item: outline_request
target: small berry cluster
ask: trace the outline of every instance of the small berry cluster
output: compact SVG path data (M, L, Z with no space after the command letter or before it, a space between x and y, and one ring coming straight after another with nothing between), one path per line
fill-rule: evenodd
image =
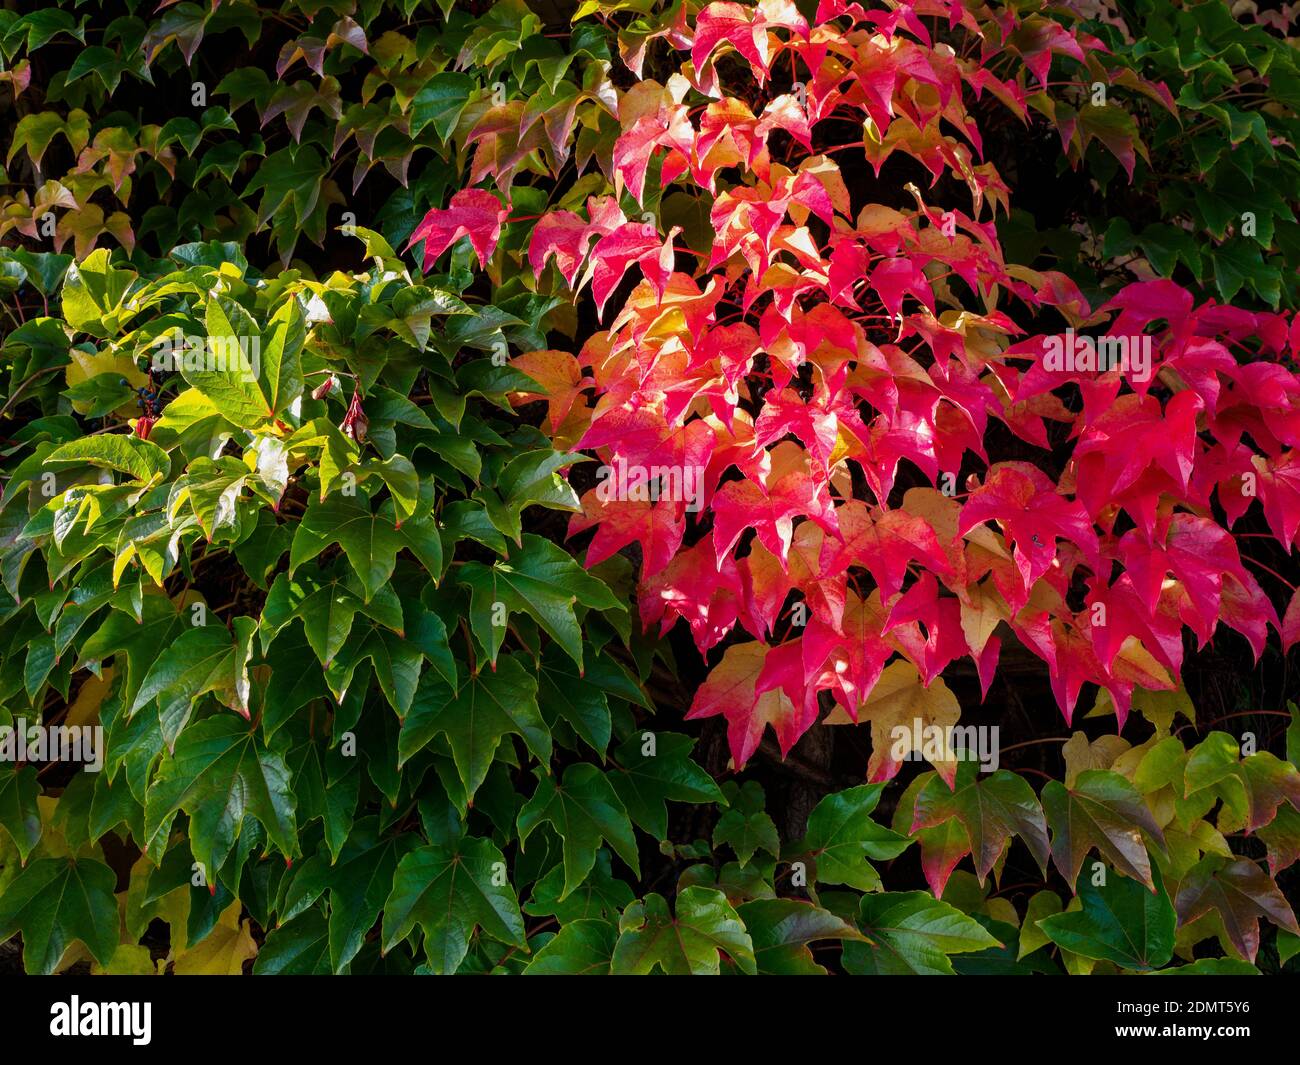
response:
M158 408L160 397L160 390L155 385L151 375L147 385L137 387L133 389L137 396L136 404L142 413L135 423L134 431L139 438L147 440L154 425L158 419ZM119 383L124 387L130 387L130 382L123 377Z

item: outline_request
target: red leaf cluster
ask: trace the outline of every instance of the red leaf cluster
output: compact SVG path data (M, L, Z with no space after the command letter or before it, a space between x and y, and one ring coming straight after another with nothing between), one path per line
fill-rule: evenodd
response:
M1221 622L1244 635L1259 656L1271 625L1291 644L1300 634L1300 611L1293 602L1284 625L1227 531L1257 502L1276 539L1289 551L1300 528L1300 379L1287 365L1300 347L1300 321L1203 302L1168 280L1131 284L1095 310L1065 275L1006 263L994 221L1010 192L983 151L972 104L987 92L1027 122L1026 97L1047 81L1051 58L1101 46L1043 17L993 27L956 0L926 0L881 12L824 0L810 25L787 0L763 0L755 6L719 1L666 36L683 55L679 86L644 81L621 98L608 170L615 185L642 203L651 169L709 203L712 247L688 249L650 220L627 218L613 197L590 198L585 213L553 211L536 223L527 255L539 278L551 262L575 291L588 283L607 327L556 370L563 402L549 424L559 440L598 453L609 476L585 497L570 534L594 529L589 566L632 542L642 545L641 619L665 629L684 619L702 653L743 629L753 640L731 644L696 698L689 716L725 715L736 765L744 764L769 724L787 750L815 719L823 690L855 721L890 659L900 655L928 687L954 659L970 657L987 691L1005 628L1043 660L1067 722L1086 682L1108 691L1122 727L1134 691L1177 688L1186 629L1203 645ZM896 152L969 190L969 210L932 205L913 183L901 190L913 206L857 203L828 143L847 127L865 131L859 148L878 175ZM489 254L504 216L472 189L420 227L435 254L463 232ZM769 99L762 105L722 93L719 65L742 63ZM1010 461L988 454L994 422L1019 442ZM931 39L933 18L966 34L962 51ZM1015 320L1064 322L1065 332L1027 335ZM712 98L701 108L684 104L686 84ZM785 69L801 78L790 91L770 88Z

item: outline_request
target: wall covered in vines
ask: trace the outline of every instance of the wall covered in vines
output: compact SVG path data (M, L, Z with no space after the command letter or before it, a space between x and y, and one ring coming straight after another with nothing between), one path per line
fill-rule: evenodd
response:
M61 2L0 10L0 968L35 973L1227 974L1294 971L1300 823L1300 565L1300 288L1300 63L1294 13L1214 1L613 0Z

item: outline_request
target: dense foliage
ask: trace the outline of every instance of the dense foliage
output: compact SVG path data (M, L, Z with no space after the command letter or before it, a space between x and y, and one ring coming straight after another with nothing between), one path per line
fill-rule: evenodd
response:
M1300 948L1290 889L1300 851L1300 718L1286 656L1300 635L1293 552L1300 529L1300 327L1295 318L1296 60L1288 17L1224 5L1007 2L452 2L64 4L0 13L7 179L0 205L4 446L0 522L0 820L0 929L31 971L191 972L1278 972Z

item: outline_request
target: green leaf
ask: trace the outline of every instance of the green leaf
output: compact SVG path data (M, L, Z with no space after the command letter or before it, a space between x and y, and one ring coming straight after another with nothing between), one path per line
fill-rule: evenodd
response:
M36 767L28 765L11 769L0 775L0 826L5 829L17 848L21 861L25 863L31 852L39 841L42 833L42 822L36 798L41 794Z
M1092 874L1085 873L1078 882L1078 894L1083 909L1055 914L1039 920L1038 925L1054 943L1068 951L1092 959L1110 961L1126 969L1148 971L1166 964L1172 956L1177 920L1173 904L1164 890L1158 869L1153 869L1155 890L1150 890L1141 882L1108 870L1102 887L1094 886Z
M86 464L119 472L137 481L149 482L159 477L165 477L170 469L171 463L167 453L156 444L136 437L118 434L101 434L81 438L61 445L46 457L45 462L63 465Z
M185 380L209 400L223 417L239 427L254 428L259 426L276 413L259 387L255 353L259 353L262 342L261 334L253 318L243 306L226 297L213 297L207 301L205 311L206 345L204 349L188 351L176 357Z
M949 955L977 951L1000 946L999 942L979 923L951 905L920 891L865 895L859 907L859 926L867 942L846 942L844 949L844 966L850 973L892 975L955 975Z
M291 718L298 709L315 699L327 697L328 690L322 671L302 633L295 628L275 642L266 656L271 673L263 701L262 727L268 739Z
M258 954L253 967L253 975L329 975L331 971L327 921L318 909L310 909L270 931Z
M1189 753L1184 773L1184 794L1188 798L1208 788L1225 803L1248 830L1257 831L1273 820L1279 806L1286 801L1300 811L1300 769L1264 750L1242 758L1238 741L1227 733L1215 731L1211 733Z
M501 657L495 670L484 670L474 677L462 673L456 690L432 673L424 673L411 708L404 717L398 741L399 760L404 763L440 733L447 735L455 764L467 796L472 798L485 779L501 739L508 734L520 735L536 757L548 763L551 753L551 737L537 706L536 681L519 657L512 654Z
M884 784L869 784L830 794L822 799L809 817L806 837L796 849L798 853L808 855L814 864L816 881L820 884L844 884L862 891L877 891L881 886L879 875L866 859L882 861L894 858L910 845L911 840L875 823L868 816L878 803Z
M657 968L668 975L718 975L721 970L720 954L724 954L743 972L753 974L756 970L752 941L741 920L722 892L692 885L678 893L674 915L663 896L654 893L628 906L619 922L619 934L612 961L612 973L642 975Z
M338 700L344 700L352 685L357 665L369 658L374 668L374 674L387 700L399 715L406 714L415 697L424 655L422 649L411 639L366 619L363 632L354 632L337 657L326 670L326 681ZM441 634L441 643L445 652L446 638L444 630Z
M126 705L132 705L136 693L159 654L184 632L189 630L190 612L179 610L177 605L163 595L147 595L142 598L141 613L138 618L118 609L110 610L99 629L82 645L78 668L113 657L119 669L125 668L126 678L122 697Z
M1045 889L1037 892L1030 898L1020 932L1018 945L1017 960L1021 959L1051 942L1050 937L1039 927L1039 922L1045 918L1062 912L1061 900L1055 891Z
M1245 960L1253 963L1259 947L1259 920L1264 917L1282 930L1300 936L1300 926L1288 901L1276 884L1255 862L1248 859L1232 859L1208 853L1186 873L1179 885L1174 905L1180 924L1184 926L1212 911L1217 913L1228 942Z
M73 940L80 940L101 964L108 965L118 945L120 919L115 895L116 875L105 864L91 859L49 858L31 862L0 894L0 942L21 931L24 943L24 962L27 973L47 975L53 973Z
M765 800L762 786L752 779L739 786L729 781L723 786L723 793L730 807L719 819L713 831L713 846L729 845L736 854L742 866L748 865L754 854L759 848L776 857L780 852L780 839L774 822L764 810Z
M468 74L452 71L444 71L429 79L412 99L410 111L411 137L416 138L426 126L432 125L442 141L446 142L454 129L461 114L477 86L474 80Z
M222 703L248 718L249 712L250 679L248 670L256 623L250 618L236 618L234 636L221 625L209 625L189 628L165 648L150 668L128 712L132 716L148 703L157 699L162 730L169 747L173 747L191 713L194 702L206 693L214 693Z
M602 848L597 854L594 866L579 888L565 894L565 870L562 862L554 865L547 874L533 885L531 897L523 910L532 915L554 915L563 926L577 920L598 918L615 922L622 911L635 897L626 882L612 876L612 858L609 850Z
M58 254L50 252L32 252L25 249L9 249L8 256L23 266L27 280L44 296L49 296L55 293L74 260L71 255Z
M1167 785L1176 784L1176 790L1181 794L1186 751L1181 740L1171 735L1149 747L1134 771L1133 784L1144 796Z
M488 509L489 516L500 531L519 543L521 534L520 517L526 506L537 504L556 509L581 511L581 503L567 481L558 474L561 469L583 460L583 456L566 454L547 449L527 452L512 459L502 471L495 486L500 501Z
M549 723L553 723L558 718L567 723L591 748L604 757L612 732L610 707L604 691L584 677L556 644L547 644L538 669L538 704Z
M966 842L943 852L954 865L963 853L972 853L978 878L982 884L1005 849L1012 835L1019 834L1044 872L1049 851L1047 827L1039 801L1025 779L1002 769L980 780L973 761L962 759L959 763L954 791L937 775L930 778L917 794L912 829L931 829L955 822L965 830ZM923 860L928 867L931 848L922 840Z
M298 853L295 817L296 797L291 786L291 774L281 754L264 747L246 721L232 714L222 713L189 726L181 734L173 754L165 754L147 798L145 828L149 841L182 809L190 818L189 834L195 858L202 863L211 880L239 840L247 818L253 816L287 857Z
M314 899L327 890L330 896L327 959L335 974L342 973L360 950L392 890L398 862L414 848L418 838L408 832L396 836L381 834L377 819L367 818L357 822L335 864L327 865L320 857L305 864L293 886L295 892Z
M119 376L109 373L102 373L67 389L63 393L79 412L84 409L84 416L88 418L106 418L112 411L133 399L135 395L131 388L124 384Z
M260 371L258 377L268 407L273 415L281 413L303 392L303 381L300 357L306 338L306 321L296 296L285 301L272 316L260 348Z
M508 561L489 566L478 562L468 562L459 570L458 581L471 589L470 619L473 632L494 663L505 637L508 616L519 612L531 616L582 668L582 636L574 609L577 603L599 610L620 609L621 605L604 583L584 571L574 559L553 543L528 533L522 537L522 546L512 551Z
M353 497L334 495L325 500L312 500L294 537L290 553L290 576L301 565L320 554L329 544L338 543L360 579L367 602L389 581L395 567L397 554L404 549L410 550L435 580L441 571L442 553L441 543L431 519L414 520L398 525L391 513L391 504L372 513L367 499L359 492Z
M521 848L541 822L550 822L562 840L565 881L561 901L580 885L592 869L602 841L608 842L625 863L639 876L639 860L634 832L626 810L609 780L596 766L580 763L567 767L560 784L539 768L537 789L518 815Z
M467 838L423 847L403 857L396 870L392 891L385 902L382 929L384 951L389 951L418 926L424 933L424 947L431 970L438 975L454 973L464 959L476 929L501 942L527 950L525 932L515 893L505 876L506 865L500 850L488 839Z
M1164 836L1139 792L1124 776L1108 770L1085 770L1079 774L1073 788L1068 789L1058 781L1050 781L1042 788L1041 799L1052 834L1052 856L1058 869L1071 884L1077 880L1086 854L1093 848L1124 874L1154 888L1151 866L1142 833L1146 833L1164 850Z
M17 40L25 34L27 38L26 50L29 54L40 48L60 33L65 33L84 43L84 18L79 22L71 12L54 8L32 10L14 22L7 28L7 37Z
M556 935L540 949L524 971L524 975L609 975L618 934L617 928L609 922L592 919L582 919L564 925Z
M661 732L647 735L635 734L617 748L609 778L633 821L660 841L668 838L668 829L666 800L694 803L724 802L724 796L711 776L690 759L696 740L676 733Z
M1279 278L1277 269L1269 266L1264 262L1258 245L1251 240L1243 238L1236 238L1228 241L1216 249L1213 258L1216 287L1224 303L1231 303L1237 296L1242 287L1248 285L1258 296L1271 305L1276 305L1279 292Z
M369 460L356 466L357 473L363 477L374 477L381 481L388 489L400 522L404 522L416 512L420 495L420 484L418 474L409 459L401 455L394 455L382 461Z
M1195 277L1200 277L1202 268L1200 253L1194 236L1186 230L1163 223L1145 227L1138 239L1143 251L1152 265L1161 276L1167 277L1173 274L1180 260L1187 266Z
M1188 965L1169 967L1150 974L1158 976L1198 976L1202 975L1223 976L1262 975L1255 966L1233 958L1212 958L1198 960Z
M126 313L122 307L137 277L134 271L114 268L110 264L110 254L107 249L97 249L79 264L75 263L68 268L62 292L62 316L73 329L103 339L116 333Z
M1276 940L1280 964L1285 965L1300 952L1300 936L1284 930L1279 930Z
M740 904L737 912L751 937L758 974L780 975L820 975L828 972L824 967L816 963L807 945L817 941L862 939L861 933L839 917L813 904L795 899L762 899Z
M343 577L318 573L280 574L274 582L264 605L261 621L265 644L295 616L302 620L306 637L321 664L328 666L342 649L352 631L355 615L360 613L387 627L402 637L404 621L401 601L391 587L383 587L368 601L362 597L360 583L352 572Z

